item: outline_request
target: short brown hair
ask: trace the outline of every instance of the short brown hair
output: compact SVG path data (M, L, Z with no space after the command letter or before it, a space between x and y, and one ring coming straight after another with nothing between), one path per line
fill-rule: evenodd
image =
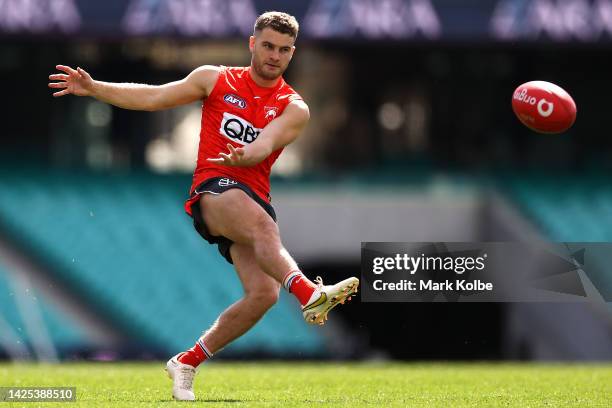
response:
M256 20L254 27L254 32L262 31L265 28L271 28L274 30L283 34L287 34L296 39L299 31L299 25L295 17L284 12L270 11L262 14Z

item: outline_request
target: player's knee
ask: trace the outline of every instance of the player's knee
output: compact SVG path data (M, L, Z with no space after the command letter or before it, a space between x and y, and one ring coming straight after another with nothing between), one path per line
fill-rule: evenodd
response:
M256 305L264 311L269 309L275 304L276 304L279 298L279 292L278 288L270 287L263 288L259 288L253 291L247 295L253 300Z
M264 243L268 244L272 241L279 241L279 233L277 225L269 216L263 216L255 222L253 228L252 232L252 236L253 242L258 243Z

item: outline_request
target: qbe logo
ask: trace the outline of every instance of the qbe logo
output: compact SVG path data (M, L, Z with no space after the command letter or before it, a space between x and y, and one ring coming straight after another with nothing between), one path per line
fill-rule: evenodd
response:
M230 139L243 145L249 144L256 140L262 129L256 128L249 122L238 116L228 113L224 113L220 128L220 133Z

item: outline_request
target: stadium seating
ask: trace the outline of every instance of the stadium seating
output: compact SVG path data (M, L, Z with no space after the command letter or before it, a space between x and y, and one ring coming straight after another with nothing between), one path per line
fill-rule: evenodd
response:
M101 174L62 171L42 172L30 170L6 172L0 180L0 222L13 240L43 262L57 281L68 287L96 311L113 323L136 342L143 342L152 349L171 353L190 347L204 329L209 326L223 309L242 295L242 289L234 272L213 247L205 244L193 229L182 207L190 181L188 176L160 176L147 173ZM253 330L228 348L227 354L257 351L281 354L319 354L323 348L323 340L317 332L304 324L294 300L283 295L280 301Z
M23 281L8 273L8 269L0 263L0 318L3 324L7 324L9 328L4 330L11 333L0 333L6 341L15 341L19 347L23 347L25 352L21 357L33 357L35 347L33 347L33 337L42 335L48 338L60 354L65 354L86 347L89 341L87 336L74 321L45 298L45 296L33 287L29 281ZM32 320L32 313L38 318ZM25 324L29 320L29 324Z
M528 174L530 175L515 175L504 179L504 188L508 195L527 218L542 231L545 237L554 242L567 242L569 249L574 250L581 248L580 242L596 242L607 243L612 242L612 185L606 175L576 175ZM607 300L612 292L612 278L609 273L609 254L607 246L591 245L586 256L590 279ZM612 302L608 302L608 307L612 312Z
M503 184L512 199L518 206L545 234L548 238L554 241L561 241L608 242L612 241L612 185L604 178L600 176L563 176L547 174L531 174L506 178Z
M144 342L149 348L170 354L190 346L204 328L212 323L222 309L241 296L241 287L231 267L218 254L216 248L205 244L193 229L182 207L190 179L184 175L155 175L145 172L103 173L38 170L31 167L19 170L15 166L3 170L0 179L0 224L5 235L26 252L46 266L51 277L66 287L135 342ZM513 174L494 179L495 188L501 189L546 236L555 241L612 241L612 188L604 178ZM283 293L278 305L250 332L227 349L226 355L259 351L272 354L311 355L324 351L324 342L319 331L304 325L294 300ZM365 182L385 180L392 185L415 189L428 188L432 181L432 174L425 170L418 174L391 170L387 173L359 174L338 181L349 188L362 189ZM82 345L88 341L87 336L43 300L41 305L50 335L59 348ZM10 292L9 275L0 273L0 310L13 327L22 327L13 301L4 295ZM297 187L277 181L286 190L320 188L321 179L305 180ZM464 185L459 177L457 187Z

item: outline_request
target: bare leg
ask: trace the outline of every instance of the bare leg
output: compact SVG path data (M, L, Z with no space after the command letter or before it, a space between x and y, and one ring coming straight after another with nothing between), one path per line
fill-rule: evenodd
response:
M212 235L222 235L236 243L251 248L252 259L260 268L264 272L278 282L282 282L282 280L287 273L299 269L296 263L281 243L278 227L272 218L255 202L244 192L238 189L231 189L218 195L204 194L200 200L200 205L206 225Z
M179 400L194 400L193 381L196 367L211 353L215 353L250 329L278 300L280 283L288 272L296 271L298 266L281 244L277 225L269 215L243 191L234 189L218 195L205 194L200 199L200 206L209 232L213 235L226 237L234 242L230 249L233 262L244 289L244 297L225 310L211 327L191 349L174 357L167 362L166 367L168 374L173 381L173 397Z
M215 353L243 334L256 324L260 319L278 300L280 284L261 270L255 261L255 257L252 249L242 244L233 244L231 248L232 259L244 289L244 297L232 305L223 312L211 327L202 337L204 343L211 352Z

